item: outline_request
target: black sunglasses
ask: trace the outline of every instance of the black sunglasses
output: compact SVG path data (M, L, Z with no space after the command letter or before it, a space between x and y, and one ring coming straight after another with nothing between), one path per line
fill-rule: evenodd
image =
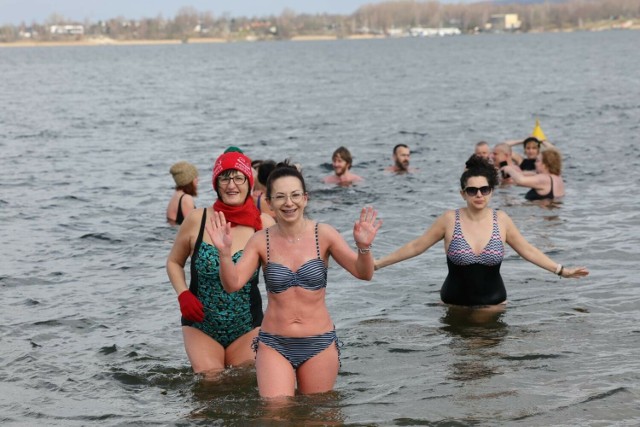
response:
M490 194L492 190L492 187L488 186L477 187L473 187L469 186L471 187L466 187L463 191L469 196L475 196L479 190L483 196L486 196Z

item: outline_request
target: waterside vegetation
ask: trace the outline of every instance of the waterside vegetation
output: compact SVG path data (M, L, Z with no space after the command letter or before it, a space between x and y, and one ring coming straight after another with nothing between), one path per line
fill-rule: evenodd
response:
M255 17L232 17L227 14L216 15L210 11L199 11L192 7L184 7L172 18L157 17L135 20L119 17L97 22L75 22L56 14L52 15L43 23L25 23L0 26L0 45L94 44L141 43L182 43L189 42L328 39L406 36L427 33L411 31L411 29L452 29L465 34L490 31L533 32L621 29L640 29L640 0L571 0L559 2L523 3L482 2L467 4L443 4L436 1L406 1L402 0L366 4L350 15L326 14L298 14L287 8L279 16ZM491 25L497 15L515 15L519 21L517 28L497 28Z

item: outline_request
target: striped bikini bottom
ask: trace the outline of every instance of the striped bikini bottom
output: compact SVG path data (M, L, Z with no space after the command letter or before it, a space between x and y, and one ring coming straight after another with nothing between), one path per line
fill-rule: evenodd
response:
M285 337L265 332L260 330L258 336L254 338L252 347L255 353L257 351L259 341L275 350L288 360L294 369L296 369L308 360L315 356L335 342L338 353L338 358L340 363L340 349L342 342L338 340L335 330L330 331L323 334L304 337Z

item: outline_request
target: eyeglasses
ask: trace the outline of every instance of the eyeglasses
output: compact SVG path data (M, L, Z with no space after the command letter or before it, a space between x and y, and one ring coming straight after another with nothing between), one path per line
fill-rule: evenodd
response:
M490 194L492 190L492 187L488 186L483 186L481 187L466 187L463 191L469 196L474 196L476 195L479 190L482 196L486 196Z
M234 183L238 186L242 185L243 184L247 181L247 177L243 174L238 174L232 177L219 177L218 180L218 184L225 187L229 185L229 183L233 180Z
M280 193L276 194L269 199L276 204L282 204L286 203L287 199L290 199L292 203L296 204L302 201L303 197L304 197L305 193L301 191L297 191L287 195Z

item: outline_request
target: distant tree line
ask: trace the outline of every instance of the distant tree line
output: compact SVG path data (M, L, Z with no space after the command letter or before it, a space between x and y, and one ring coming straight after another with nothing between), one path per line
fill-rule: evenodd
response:
M492 15L517 13L522 24L520 30L525 31L538 30L543 31L586 28L593 24L609 20L627 20L640 18L640 0L570 0L565 2L523 3L508 4L488 2L483 2L468 4L442 4L438 2L392 1L366 5L358 9L350 18L356 20L358 26L384 29L411 26L437 27L454 26L465 32L472 32L484 27Z
M571 0L564 2L549 2L534 4L506 4L487 2L464 4L442 4L436 1L406 1L373 3L363 6L350 15L324 14L298 14L286 8L281 14L257 18L243 17L231 17L227 13L216 17L212 11L201 12L191 7L182 8L172 20L161 16L136 20L119 17L97 22L74 22L54 13L45 23L23 23L17 26L7 25L0 27L0 42L12 42L28 38L40 41L53 41L83 39L89 37L106 37L117 40L149 40L207 38L244 39L251 37L258 39L288 39L295 36L320 35L344 37L356 34L385 34L391 29L418 27L457 27L463 32L481 31L492 15L512 13L518 14L521 24L520 31L547 31L569 29L587 29L604 21L619 21L640 19L640 0ZM51 25L80 24L84 29L83 34L68 35L51 33Z

